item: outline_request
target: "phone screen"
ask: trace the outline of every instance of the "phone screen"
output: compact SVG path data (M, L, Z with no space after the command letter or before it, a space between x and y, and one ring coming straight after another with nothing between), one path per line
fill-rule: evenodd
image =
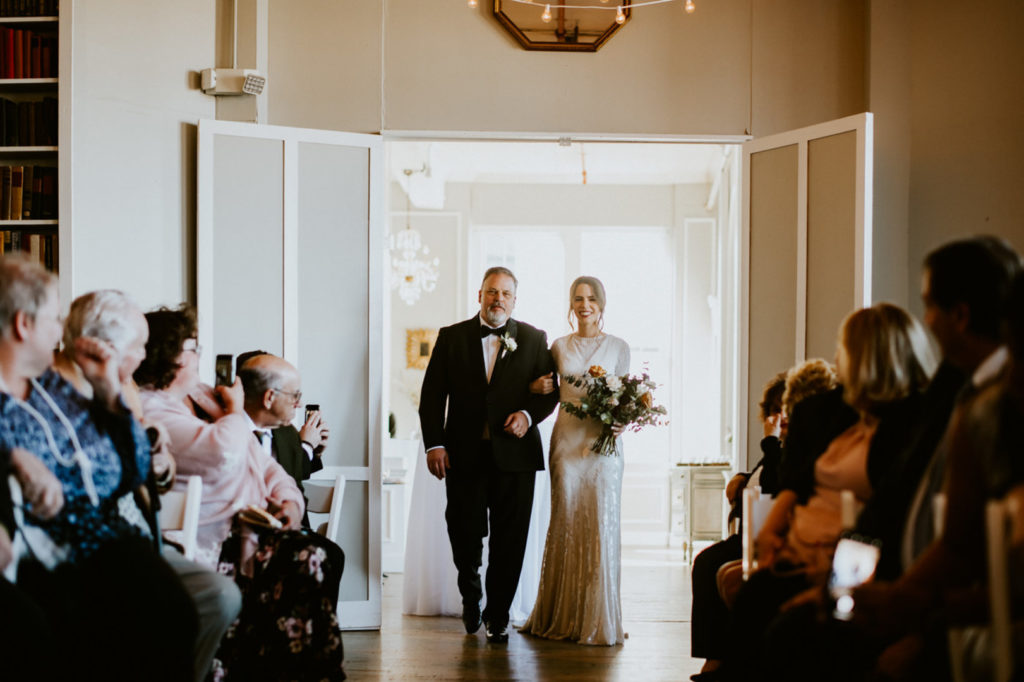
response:
M232 372L233 358L232 354L218 354L216 357L215 371L216 379L215 383L219 386L229 386L233 384Z
M843 621L852 618L854 603L852 592L854 588L870 580L874 575L880 555L880 549L878 545L842 537L837 545L832 564L832 569L829 581L829 592L835 602L833 617Z
M320 411L320 404L307 404L305 408L305 413L304 422L308 421L312 413L315 412Z

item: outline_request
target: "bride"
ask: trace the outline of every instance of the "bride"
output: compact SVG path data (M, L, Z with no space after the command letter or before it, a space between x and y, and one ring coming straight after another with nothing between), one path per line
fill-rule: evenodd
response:
M552 434L550 450L551 513L536 604L521 631L550 639L566 639L592 645L612 645L624 642L620 594L620 507L623 467L621 440L617 442L615 456L598 455L589 449L602 430L598 421L577 419L560 407ZM575 316L579 331L556 340L551 349L560 376L585 374L591 366L598 365L617 376L628 372L630 355L626 341L602 332L606 296L603 285L597 278L585 276L577 278L570 287L570 325ZM563 381L559 387L561 401L579 402L585 391ZM555 390L551 376L536 380L530 389L541 394Z

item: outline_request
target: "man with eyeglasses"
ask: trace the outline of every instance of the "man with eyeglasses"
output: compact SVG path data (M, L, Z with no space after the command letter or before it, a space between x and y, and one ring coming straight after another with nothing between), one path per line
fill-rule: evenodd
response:
M311 414L300 431L292 425L296 408L302 403L301 378L297 369L285 360L259 350L238 355L237 374L243 386L245 413L252 422L252 429L266 452L276 459L301 488L301 482L309 478L312 473L323 468L321 456L330 433L318 411ZM308 514L303 515L303 526L309 528Z

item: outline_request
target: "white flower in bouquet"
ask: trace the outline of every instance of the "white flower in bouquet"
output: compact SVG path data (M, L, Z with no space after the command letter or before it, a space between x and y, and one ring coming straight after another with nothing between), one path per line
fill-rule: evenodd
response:
M625 374L621 376L609 375L604 368L595 365L583 376L564 376L565 381L586 391L578 405L568 400L561 403L566 412L581 419L593 419L602 425L601 433L591 447L592 452L604 455L616 455L616 436L612 427L619 425L635 432L646 426L656 426L668 423L662 418L667 412L663 406L655 405L652 390L657 386L649 377L645 370L641 376Z

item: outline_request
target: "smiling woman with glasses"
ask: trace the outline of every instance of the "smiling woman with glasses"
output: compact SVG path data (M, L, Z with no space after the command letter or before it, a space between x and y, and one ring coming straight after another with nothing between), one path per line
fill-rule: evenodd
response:
M243 409L244 397L241 382L214 388L200 382L198 372L199 353L194 309L186 305L174 310L164 308L147 314L150 331L146 358L135 373L146 418L166 427L180 476L198 475L204 481L196 560L235 578L243 592L245 605L239 618L222 641L214 668L225 671L229 679L343 679L341 638L335 613L342 566L334 564L320 544L327 540L301 531L305 499L295 481L261 445L253 433L254 425ZM277 626L278 622L304 622L303 645L295 650L293 637ZM264 512L266 527L248 526L240 511ZM302 391L272 390L299 404Z

